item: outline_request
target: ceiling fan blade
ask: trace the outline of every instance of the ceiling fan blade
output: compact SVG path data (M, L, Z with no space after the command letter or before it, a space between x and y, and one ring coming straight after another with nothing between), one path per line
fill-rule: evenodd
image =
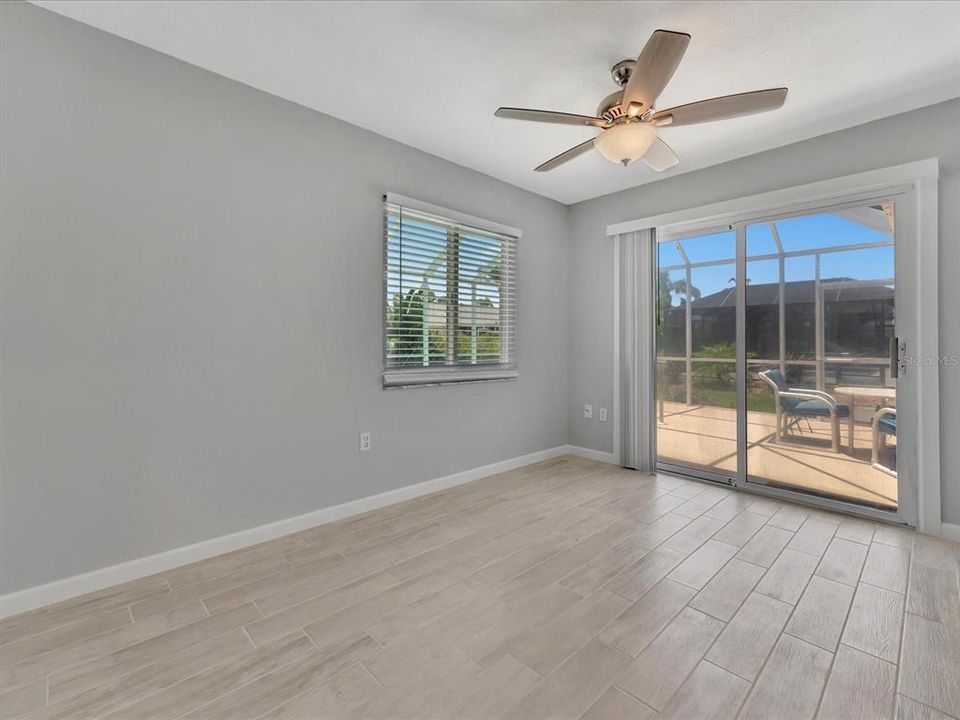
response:
M581 155L593 148L594 144L594 137L575 146L552 158L534 169L537 172L544 172L549 171L580 155Z
M532 109L501 107L495 112L495 116L502 118L569 125L578 125L592 127L605 128L610 125L606 120L596 117L576 114Z
M690 40L690 34L661 30L657 30L652 35L640 54L625 86L623 100L621 106L624 113L635 115L646 111L652 107L676 70L686 50Z
M642 159L654 171L661 172L670 168L678 164L679 160L673 150L661 139L657 138Z
M788 88L774 88L713 98L659 111L654 114L652 119L655 124L673 126L694 124L738 117L778 109L784 104L788 92Z

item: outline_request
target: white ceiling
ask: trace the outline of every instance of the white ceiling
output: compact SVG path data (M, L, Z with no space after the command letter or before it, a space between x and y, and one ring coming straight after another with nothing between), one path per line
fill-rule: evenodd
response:
M41 0L34 3L183 60L557 200L572 203L919 107L960 95L960 2L466 2L160 1L121 2ZM656 28L685 31L693 35L686 57L657 105L661 108L714 96L785 85L791 90L784 109L758 116L663 131L662 135L682 159L678 167L659 175L637 162L624 169L591 152L550 173L533 173L532 167L590 136L587 128L535 124L493 118L493 112L500 104L592 114L600 98L615 90L608 69L622 58L635 57Z

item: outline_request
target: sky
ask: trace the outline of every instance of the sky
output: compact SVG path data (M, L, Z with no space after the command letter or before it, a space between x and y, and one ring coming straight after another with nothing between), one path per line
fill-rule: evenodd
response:
M433 266L428 284L439 297L445 294L445 270L440 256L446 239L446 230L405 216L403 224L403 278L400 277L401 244L398 232L399 218L392 214L388 219L387 269L388 297L392 299L396 292L422 287L422 272ZM877 230L838 214L822 213L777 220L775 224L785 251L809 250L892 240L893 234ZM728 259L729 263L692 269L692 283L705 296L733 287L735 273L735 231L727 231L686 238L680 241L691 263ZM894 247L881 247L823 254L821 258L821 279L844 278L885 280L894 277ZM483 282L482 269L500 255L500 242L494 238L464 233L461 239L461 303L468 303L474 289L473 278L479 280L476 286L477 298L498 306L499 292L495 284ZM752 284L777 283L780 265L776 259L750 260L751 257L777 253L777 248L769 222L747 225L747 279ZM813 280L815 271L814 255L786 258L786 281ZM682 265L683 259L674 242L658 243L658 261L660 266ZM684 270L671 270L671 278L683 279ZM679 306L681 298L673 296L672 303Z
M775 224L785 252L840 247L864 243L889 241L893 239L892 233L881 232L837 214L823 213L778 220ZM732 287L735 274L735 234L733 230L687 238L680 241L691 263L728 259L730 263L692 269L692 283L705 296ZM821 259L821 279L845 277L866 280L894 278L894 247L882 247L822 254ZM769 223L747 225L747 260L746 275L751 284L777 283L779 278L778 260L750 260L751 256L776 254L777 248ZM811 255L786 259L785 274L787 281L813 280L815 276L815 258ZM683 259L675 243L669 241L658 243L658 262L660 266L683 265ZM683 279L684 270L671 270L671 279ZM673 304L678 305L681 299L674 295Z

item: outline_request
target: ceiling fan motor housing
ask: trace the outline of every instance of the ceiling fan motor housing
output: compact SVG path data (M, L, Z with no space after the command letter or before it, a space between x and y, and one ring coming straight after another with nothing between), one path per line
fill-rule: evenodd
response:
M609 121L614 120L622 116L624 112L621 106L623 100L624 90L636 65L636 59L624 59L614 65L611 70L611 76L615 84L621 89L605 97L598 106L597 115Z
M623 115L623 111L621 106L624 92L622 89L607 96L601 100L596 113L598 117L601 117L608 121L613 121Z

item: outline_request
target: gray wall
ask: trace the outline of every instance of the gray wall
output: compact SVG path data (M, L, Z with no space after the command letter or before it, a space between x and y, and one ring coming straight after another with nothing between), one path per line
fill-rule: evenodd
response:
M612 408L612 248L604 234L606 224L927 157L941 157L941 353L960 353L960 102L946 103L565 208L559 204L29 5L0 2L0 594L567 442L604 451L612 450L612 424L582 419L582 404ZM520 380L513 382L389 391L381 391L381 193L387 189L522 228L520 284ZM960 523L960 395L960 372L942 370L944 520ZM357 432L373 431L374 452L358 454Z
M0 478L0 594L567 442L566 207L30 5L0 2ZM387 189L521 228L519 381L409 390L381 391L382 193ZM358 431L372 430L374 451L359 455Z
M612 407L613 381L613 246L604 233L609 224L936 156L940 158L940 354L960 354L960 138L960 101L955 100L863 125L571 206L570 229L570 273L569 425L570 443L603 451L613 451L612 424L583 419L583 404ZM941 453L943 520L960 524L960 395L960 368L941 368Z

